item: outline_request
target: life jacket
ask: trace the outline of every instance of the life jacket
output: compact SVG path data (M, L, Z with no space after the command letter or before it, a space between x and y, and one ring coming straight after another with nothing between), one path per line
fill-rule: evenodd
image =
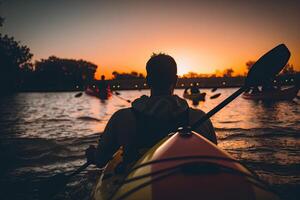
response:
M126 163L131 163L138 160L144 153L169 134L176 131L180 127L188 126L189 122L189 109L179 115L175 118L164 121L158 119L153 116L149 116L132 108L131 109L136 121L136 128L135 132L130 140L128 144L123 146L123 161Z

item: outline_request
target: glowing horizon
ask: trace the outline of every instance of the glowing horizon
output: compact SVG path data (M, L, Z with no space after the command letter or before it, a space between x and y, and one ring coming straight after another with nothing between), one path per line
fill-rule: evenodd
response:
M1 15L6 18L2 31L14 37L23 44L29 46L34 56L34 60L48 57L52 55L63 58L85 59L98 65L97 77L103 74L110 78L113 71L126 72L135 71L145 74L145 64L152 54L162 52L169 54L176 60L178 67L178 74L182 75L191 71L202 74L211 74L231 67L238 74L244 74L246 67L245 63L250 60L256 60L268 50L281 43L286 43L292 54L289 63L293 64L296 70L300 72L300 28L298 21L300 15L298 11L299 3L292 1L275 1L271 4L267 2L240 2L228 0L219 2L207 1L173 1L169 0L154 3L131 0L125 3L92 1L86 2L74 0L70 1L37 1L29 0L25 2L12 0L0 4Z

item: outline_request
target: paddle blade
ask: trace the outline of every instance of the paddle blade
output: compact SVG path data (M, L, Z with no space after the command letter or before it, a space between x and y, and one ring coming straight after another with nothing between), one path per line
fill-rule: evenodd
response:
M81 92L76 94L75 95L76 98L81 97L83 93Z
M218 98L221 94L222 93L218 93L210 97L210 99L214 99Z
M271 81L284 67L287 63L290 57L290 52L287 47L283 44L280 44L265 54L261 57L259 59L252 67L249 71L245 82L245 86L248 87L254 86L263 85Z
M219 88L215 87L211 89L211 93L212 92L218 91L216 90Z

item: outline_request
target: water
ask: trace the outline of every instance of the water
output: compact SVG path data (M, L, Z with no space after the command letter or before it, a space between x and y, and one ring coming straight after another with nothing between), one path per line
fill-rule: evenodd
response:
M74 98L75 92L68 92L64 93L21 93L7 97L1 99L0 110L0 195L1 199L39 199L36 189L40 183L55 174L61 172L70 172L84 163L84 150L91 144L96 144L99 136L111 115L117 110L130 106L127 102L115 96L109 101L104 103L95 98L84 95L79 98ZM299 105L300 101L296 99L291 102L266 103L249 101L239 97L212 118L217 134L220 147L258 173L261 178L271 184L272 188L279 192L284 199L300 199L300 114ZM89 195L100 173L95 167L89 167L89 169L71 179L65 190L57 195L56 199L89 199ZM236 90L234 89L220 89L215 92L223 93L220 97L212 100L208 99L205 103L201 103L198 107L207 112ZM132 100L144 94L150 94L146 89L142 91L121 91L121 97ZM212 93L208 90L203 90L209 97ZM183 90L176 90L177 94L181 96Z

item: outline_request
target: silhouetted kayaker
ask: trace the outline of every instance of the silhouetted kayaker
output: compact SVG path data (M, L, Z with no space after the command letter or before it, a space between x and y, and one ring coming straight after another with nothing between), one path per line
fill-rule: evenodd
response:
M200 93L200 89L197 87L195 83L190 86L192 87L187 87L184 91L184 93L188 93L188 90L190 90L190 93L193 94L199 94Z
M98 87L99 97L102 99L107 99L109 94L109 90L110 90L108 82L105 80L105 76L103 75L102 74L101 79L98 83Z
M193 85L192 83L191 89L191 93L194 94L199 94L200 92L199 88L197 87L195 83Z
M87 160L99 167L105 166L119 148L123 147L124 152L123 157L124 161L129 163L140 157L146 150L150 148L170 133L177 130L178 127L187 126L192 124L201 118L205 113L201 110L190 108L185 100L173 94L177 81L177 65L175 61L171 56L163 54L154 54L149 60L146 65L147 77L147 83L150 87L151 93L150 97L144 95L134 101L131 108L122 109L114 113L110 119L99 142L97 147L92 146L86 150ZM210 120L208 120L195 130L217 145L217 141L214 129Z

